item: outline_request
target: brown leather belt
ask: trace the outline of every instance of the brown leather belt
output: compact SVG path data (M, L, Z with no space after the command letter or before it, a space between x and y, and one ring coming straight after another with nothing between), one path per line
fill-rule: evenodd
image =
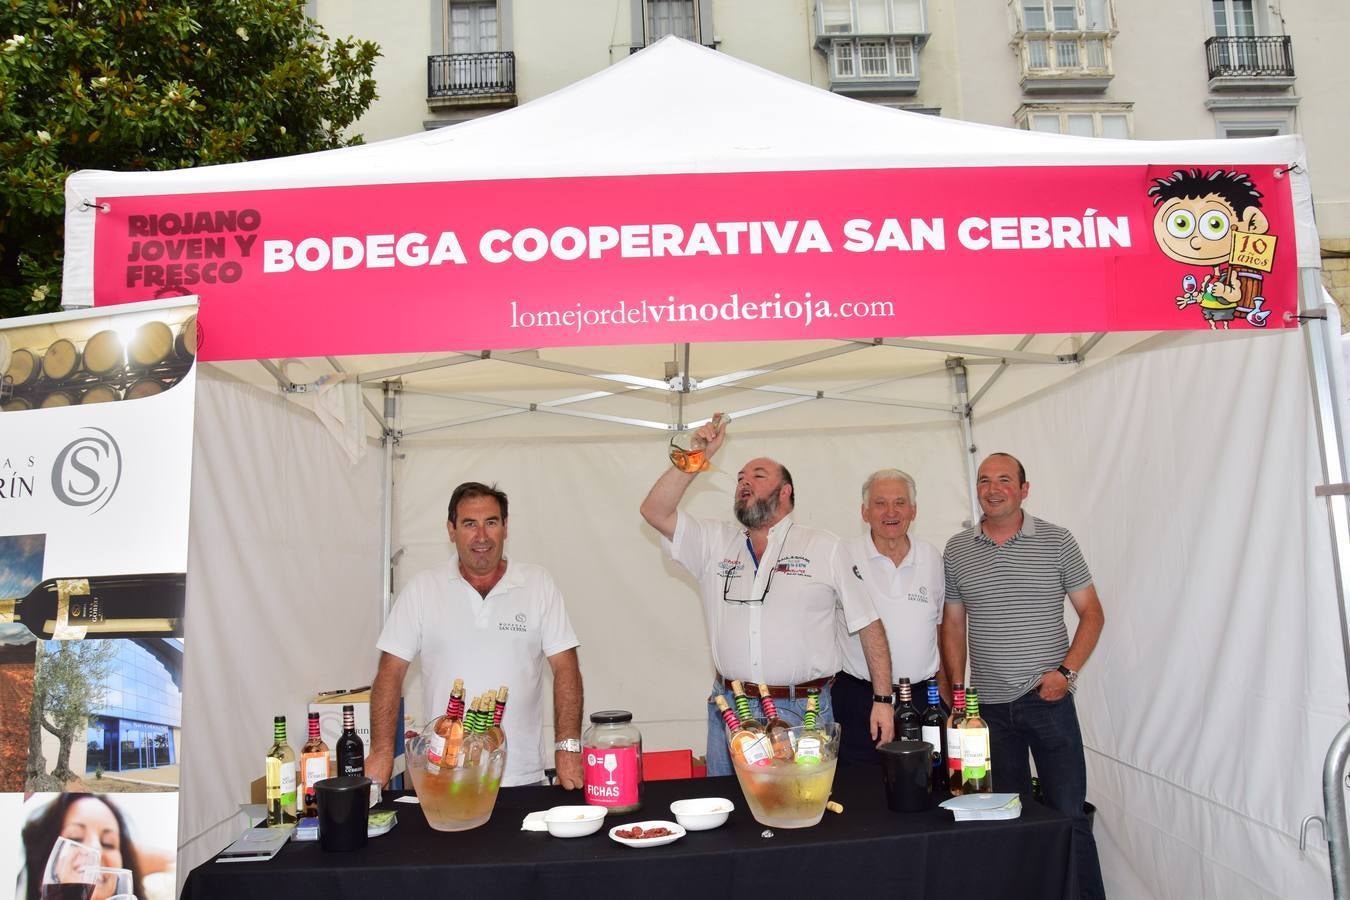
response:
M796 685L768 685L769 696L774 699L804 699L808 689L814 688L825 689L834 681L833 675L800 683ZM760 696L759 686L751 682L743 682L747 697L755 698ZM725 690L732 690L732 680L721 676Z

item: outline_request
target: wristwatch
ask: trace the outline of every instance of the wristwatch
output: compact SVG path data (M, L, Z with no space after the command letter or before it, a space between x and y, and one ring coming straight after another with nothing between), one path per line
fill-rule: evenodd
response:
M1078 673L1075 671L1062 664L1057 667L1057 671L1064 676L1070 686L1075 686Z
M580 740L575 737L555 742L555 751L579 753L582 749Z
M889 705L894 705L894 694L884 695L874 694L872 697L872 703L883 703Z

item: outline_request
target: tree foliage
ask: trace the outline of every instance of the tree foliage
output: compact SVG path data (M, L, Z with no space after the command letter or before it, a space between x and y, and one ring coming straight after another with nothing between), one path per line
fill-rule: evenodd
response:
M372 70L380 51L371 41L330 40L297 0L0 0L0 316L59 309L65 178L77 169L162 170L288 155L360 143L346 132L376 98Z

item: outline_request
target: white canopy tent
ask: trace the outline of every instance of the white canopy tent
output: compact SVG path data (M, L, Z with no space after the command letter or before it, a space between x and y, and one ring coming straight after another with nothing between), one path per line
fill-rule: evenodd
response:
M1108 890L1116 897L1302 897L1328 892L1326 848L1298 849L1299 820L1318 810L1322 756L1345 717L1347 698L1335 551L1314 485L1343 480L1339 444L1321 469L1317 425L1335 423L1339 387L1317 374L1326 346L1320 330L1305 343L1295 334L1031 334L997 338L879 337L801 343L502 349L462 345L451 312L443 323L420 323L436 353L354 359L343 345L321 360L218 363L201 378L189 596L181 871L224 844L242 784L255 778L272 711L296 715L314 690L364 683L373 671L380 583L392 558L393 586L445 558L444 503L457 481L498 481L512 496L510 555L546 564L563 587L581 643L589 709L631 707L652 747L703 745L703 699L712 673L691 582L667 561L635 511L661 469L667 429L729 409L734 417L725 460L688 498L692 512L724 516L735 465L761 451L787 462L802 490L797 519L844 534L857 533L857 488L870 470L896 464L917 476L921 498L917 535L940 545L972 515L969 476L974 456L1004 448L1027 462L1033 511L1072 528L1082 543L1107 609L1107 630L1081 681L1080 705ZM906 114L845 100L673 38L568 89L506 113L424 135L304 157L158 174L79 173L68 181L66 302L92 301L97 211L107 198L331 186L587 176L918 168L1280 164L1289 168L1303 294L1316 284L1317 245L1300 139L1147 143L1063 138ZM357 430L385 437L384 455L355 462L300 410L275 398L275 384L310 383L333 371L366 388ZM300 395L342 412L344 446L360 455L341 387ZM206 357L211 333L211 290L201 286Z

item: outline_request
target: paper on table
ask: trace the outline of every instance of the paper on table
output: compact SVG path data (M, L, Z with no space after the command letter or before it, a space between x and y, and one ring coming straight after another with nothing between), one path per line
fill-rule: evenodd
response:
M951 810L956 821L984 820L988 821L1014 819L1020 817L1022 807L1019 795L1014 793L980 794L955 797L941 803L942 807Z
M547 826L545 821L546 811L538 811L527 814L522 823L521 830L530 831L547 831Z

